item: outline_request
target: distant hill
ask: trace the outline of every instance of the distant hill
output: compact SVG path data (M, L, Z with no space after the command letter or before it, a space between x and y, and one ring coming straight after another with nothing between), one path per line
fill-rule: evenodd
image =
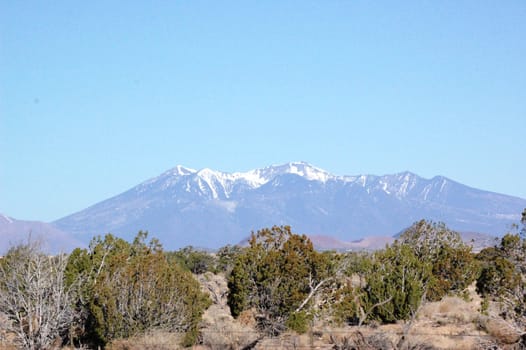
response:
M26 221L14 219L0 213L0 255L4 254L11 246L23 243L27 243L29 239L41 242L43 249L51 253L66 252L70 252L73 248L86 246L86 245L69 233L64 232L50 224L37 221Z
M320 235L309 235L309 237L313 243L315 249L320 250L353 251L372 251L384 248L387 245L393 243L395 238L390 236L371 236L350 242L342 241L333 237Z
M452 229L489 235L503 235L512 224L520 221L520 214L526 206L525 199L475 189L441 176L425 179L409 172L380 176L370 175L338 176L304 162L294 162L243 172L227 173L208 169L196 170L178 166L123 193L56 221L52 225L86 243L92 236L109 232L130 240L139 230L147 230L161 241L166 248L173 249L188 245L213 248L241 241L252 231L265 227L283 224L291 225L294 232L318 236L328 236L345 243L373 236L391 236L420 219L427 219L444 222Z
M370 236L350 242L345 242L329 236L311 235L309 237L313 243L315 248L319 250L356 251L372 251L382 249L391 244L398 238L398 235L392 236ZM477 252L487 247L495 246L499 241L496 236L471 232L459 232L460 235L464 243L472 247L474 252Z

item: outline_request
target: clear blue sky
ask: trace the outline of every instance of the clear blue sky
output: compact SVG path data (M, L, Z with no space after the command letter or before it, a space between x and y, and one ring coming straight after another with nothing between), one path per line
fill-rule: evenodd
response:
M178 164L199 169L205 167L225 171L240 171L302 159L338 175L374 174L380 175L409 170L427 178L440 174L471 186L526 198L526 1L307 1L0 1L0 212L16 218L51 221L115 195Z

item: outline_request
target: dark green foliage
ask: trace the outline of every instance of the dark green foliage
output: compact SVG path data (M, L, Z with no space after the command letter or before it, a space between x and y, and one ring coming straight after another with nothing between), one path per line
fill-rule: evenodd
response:
M522 213L522 217L521 221L522 227L519 232L514 234L510 233L503 236L498 246L485 249L478 254L477 258L481 263L482 267L480 275L477 281L477 291L487 300L491 300L499 302L503 316L514 321L520 327L526 327L526 239L525 235L526 231L526 208Z
M286 326L287 328L296 332L300 334L306 333L308 331L310 320L311 322L311 317L304 311L298 311L300 312L295 312L290 315L286 322Z
M420 260L409 245L396 242L394 244L373 254L354 253L349 255L350 264L347 270L349 278L345 284L335 293L335 305L333 313L334 318L337 323L357 325L373 320L390 323L411 318L416 312L425 296L429 282L432 276L432 263Z
M361 324L361 319L359 298L361 294L361 291L359 287L353 287L349 281L346 285L341 287L335 291L334 296L335 303L332 312L333 318L337 325L342 325L346 324L351 325L357 325Z
M219 249L217 253L217 261L216 272L225 272L228 276L234 267L236 261L239 255L243 252L243 248L238 245L228 245Z
M449 293L459 294L471 284L475 280L479 270L479 267L470 247L464 244L459 234L449 229L442 223L437 223L421 220L413 225L400 236L400 243L410 246L417 258L421 260L432 264L432 275L429 281L427 293L427 299L433 301L437 301Z
M456 248L446 245L444 245L433 263L432 272L433 277L428 290L427 299L433 301L437 301L448 294L461 294L475 280L479 270L479 265L471 251L471 248L466 246Z
M526 241L522 240L519 235L507 234L502 238L499 246L487 248L483 250L477 255L477 259L481 262L482 267L481 272L477 281L477 291L484 296L498 296L511 291L515 290L521 286L524 266L524 259L526 259Z
M248 255L241 254L236 261L231 274L228 280L228 287L229 291L228 298L228 303L233 317L237 317L240 313L248 308L250 293L254 292L249 288L255 284L250 279L254 277L256 273L254 266L251 266Z
M83 341L96 345L103 345L113 339L128 337L154 328L187 332L187 344L195 339L199 320L209 301L201 291L199 285L190 272L185 271L176 264L170 264L157 240L151 240L147 245L145 242L147 235L144 231L139 233L132 244L108 234L104 239L97 238L92 241L89 250L75 250L71 255L68 266L66 280L77 274L86 280L77 306L85 316L85 330L80 336Z
M371 314L371 318L387 322L392 322L409 319L417 310L427 290L427 284L431 278L432 264L420 259L409 245L396 243L389 247L375 254L371 270L366 278L366 286L362 301L364 309Z
M415 315L421 303L426 300L439 300L448 293L461 294L474 280L478 271L478 265L469 247L463 243L458 233L450 230L444 225L422 220L416 223L403 233L398 240L389 247L372 255L355 253L347 254L346 258L348 262L347 275L354 281L354 285L348 282L339 289L335 296L334 318L338 323L360 324L370 319L386 322L394 322L398 320L407 320Z
M204 251L195 250L192 246L188 246L179 250L175 252L166 253L169 259L174 261L182 267L190 271L195 274L200 274L208 271L215 272L217 263L216 258L211 254Z
M478 292L485 298L500 302L503 310L504 316L514 319L520 326L526 325L526 239L522 239L519 234L506 234L502 239L498 246L484 249L477 255L477 259L480 261L482 268L476 284ZM524 212L523 214L523 225L524 223Z
M477 281L477 292L484 296L493 295L499 296L504 294L506 290L513 290L517 288L521 281L521 276L516 270L514 265L507 259L499 256L488 263L483 268Z
M357 325L361 324L365 312L360 301L363 300L365 293L366 279L370 274L372 270L373 260L371 254L366 252L351 252L339 255L339 259L345 262L344 264L345 268L344 272L345 276L342 280L336 282L329 305L332 306L332 315L335 322L340 325L344 324L353 325Z
M248 248L238 255L228 281L229 291L228 301L232 314L235 318L244 310L251 308L256 309L260 327L268 333L276 334L285 329L288 320L294 312L298 309L320 282L329 277L330 270L327 256L319 253L314 250L312 243L306 236L293 234L288 226L273 227L261 230L251 236ZM297 325L300 318L292 323Z

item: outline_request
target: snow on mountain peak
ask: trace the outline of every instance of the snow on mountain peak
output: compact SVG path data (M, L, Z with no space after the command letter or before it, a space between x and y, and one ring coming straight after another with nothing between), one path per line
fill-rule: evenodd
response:
M196 172L196 170L179 165L177 165L173 170L173 174L176 175L180 175L184 176L185 175L189 175Z
M206 168L197 171L178 166L177 171L173 170L173 175L193 175L193 181L198 184L199 190L203 193L208 193L213 199L224 198L228 198L236 185L241 184L253 189L261 186L271 181L277 176L287 174L295 174L308 180L315 181L325 182L335 176L319 168L313 166L305 162L292 162L284 164L268 166L264 168L251 170L244 172L235 172L231 173L216 171Z
M246 189L254 189L272 181L278 176L289 174L293 174L310 181L325 183L330 180L336 180L358 185L370 191L373 187L386 193L401 198L408 196L414 189L419 188L423 198L428 198L429 187L419 187L423 179L417 175L408 171L402 172L392 175L376 176L372 175L342 176L332 174L322 169L302 161L296 161L282 164L276 164L265 167L244 172L224 172L205 168L197 170L178 165L155 178L143 183L139 190L143 191L155 183L159 183L163 189L169 188L181 183L187 193L193 187L209 198L222 200L230 198L233 191L242 191ZM431 180L442 190L447 187L448 179L440 177L436 177Z
M13 223L13 220L9 217L5 215L1 214L0 215L1 219L2 218L9 223Z
M305 162L292 162L279 165L274 165L260 169L254 170L254 175L257 175L261 184L269 182L277 176L287 174L294 174L302 177L308 180L325 182L331 178L335 177L335 176L322 169L313 166Z
M296 174L310 180L325 182L333 176L324 170L313 166L305 162L293 162L288 164L289 168L289 173Z
M217 172L212 170L208 168L203 168L197 172L197 174L199 177L203 177L208 178L213 177L218 175Z

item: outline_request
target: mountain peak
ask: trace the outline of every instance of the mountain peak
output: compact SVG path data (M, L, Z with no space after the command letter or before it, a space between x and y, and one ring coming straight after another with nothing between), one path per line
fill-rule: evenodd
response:
M290 224L298 233L329 234L345 242L365 236L392 234L422 218L444 222L454 230L497 234L517 220L517 216L526 206L526 200L473 189L441 177L426 180L408 171L390 175L335 175L305 162L290 162L242 172L224 172L204 168L198 171L178 166L122 194L106 200L55 222L60 229L82 237L107 232L126 236L141 229L148 229L171 248L187 245L218 246L239 241L253 230L276 224ZM0 224L9 222L6 218L0 216Z
M196 172L196 170L182 166L183 165L178 165L173 169L173 173L176 175L188 175Z
M147 181L147 182L156 180L160 178L165 178L185 176L192 174L197 172L197 170L185 167L181 165L177 165L177 166L173 168L166 171L160 175L154 178Z
M213 176L217 176L218 174L218 172L213 170L209 168L204 168L202 169L198 170L196 174L201 177L208 177L206 178Z
M297 161L278 165L274 165L261 169L256 170L265 180L265 182L272 180L275 176L287 174L294 174L302 177L308 180L311 180L325 182L329 179L335 177L335 176L320 168L314 166L306 162L302 161Z
M8 223L13 223L13 219L5 215L1 214L0 215L0 220L5 221Z

